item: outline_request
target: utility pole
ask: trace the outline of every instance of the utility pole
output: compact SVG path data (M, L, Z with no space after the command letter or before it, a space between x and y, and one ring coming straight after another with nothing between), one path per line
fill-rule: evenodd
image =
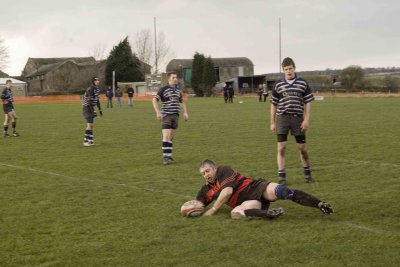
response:
M279 16L279 73L281 73L281 19Z
M155 74L159 73L158 72L158 63L157 46L157 39L156 22L156 17L154 17L154 40L155 54L154 52L155 56Z
M112 74L112 86L113 94L115 97L115 71L113 71Z

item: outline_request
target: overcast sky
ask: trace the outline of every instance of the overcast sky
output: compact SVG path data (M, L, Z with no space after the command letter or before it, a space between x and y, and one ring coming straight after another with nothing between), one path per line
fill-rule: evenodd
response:
M196 50L210 57L247 57L255 64L255 74L279 72L279 16L282 24L282 57L290 56L296 61L297 71L345 68L350 65L359 65L363 67L400 67L400 1L396 0L267 0L132 0L69 0L65 1L43 0L22 1L18 0L0 0L2 10L1 15L0 34L5 40L10 56L8 67L2 70L11 75L19 75L29 57L74 57L89 56L91 51L97 47L106 47L107 54L113 46L128 35L133 46L135 33L143 29L153 29L153 18L157 17L157 30L163 32L176 58L192 58Z

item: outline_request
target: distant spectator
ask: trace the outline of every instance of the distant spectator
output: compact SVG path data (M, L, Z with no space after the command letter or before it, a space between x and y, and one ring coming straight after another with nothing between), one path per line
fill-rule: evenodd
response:
M117 101L117 106L120 108L122 108L122 103L121 99L123 95L123 94L122 90L118 87L117 87L115 92L115 96Z
M268 92L268 88L266 83L263 83L262 85L263 91L262 96L263 94L263 101L266 102L266 100L269 94Z
M133 103L134 89L131 87L129 87L127 91L128 97L128 106L133 107Z
M225 103L229 102L228 101L228 86L225 82L223 89L223 94Z
M259 97L259 102L262 102L263 89L262 84L260 84L258 89L257 92L257 93Z
M231 84L230 84L228 88L228 101L231 103L233 103L234 91L234 90Z
M111 86L107 86L109 87L107 88L105 94L107 98L107 108L113 108L113 105L112 100L114 95Z

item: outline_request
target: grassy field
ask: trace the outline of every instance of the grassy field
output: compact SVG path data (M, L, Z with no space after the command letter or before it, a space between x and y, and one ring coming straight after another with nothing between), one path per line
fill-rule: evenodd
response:
M82 147L84 127L80 104L44 104L16 105L20 138L0 139L0 266L400 266L400 143L398 137L400 130L400 97L381 98L329 98L314 102L308 142L314 177L318 181L312 185L304 183L299 158L293 138L288 143L287 166L289 186L309 192L331 203L336 212L328 217L317 210L297 205L289 201L273 202L272 207L284 206L286 213L277 220L230 220L228 207L223 208L215 217L188 219L181 216L178 211L183 202L194 197L203 182L197 168L201 159L210 158L221 164L230 164L244 175L257 178L262 177L276 181L276 138L269 130L269 103L258 103L257 98L236 98L234 104L224 104L221 98L188 98L189 122L181 121L174 143L175 165L162 166L161 149L161 131L150 102L138 102L134 108L104 110L104 116L95 120L95 147Z

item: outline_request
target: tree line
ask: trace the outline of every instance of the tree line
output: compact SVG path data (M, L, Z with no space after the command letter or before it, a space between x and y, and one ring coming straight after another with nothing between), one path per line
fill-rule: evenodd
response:
M213 93L213 89L217 81L216 73L214 64L211 57L205 57L202 53L196 52L193 58L192 69L192 73L191 84L192 88L195 93L195 95L200 97L205 96L211 96Z

